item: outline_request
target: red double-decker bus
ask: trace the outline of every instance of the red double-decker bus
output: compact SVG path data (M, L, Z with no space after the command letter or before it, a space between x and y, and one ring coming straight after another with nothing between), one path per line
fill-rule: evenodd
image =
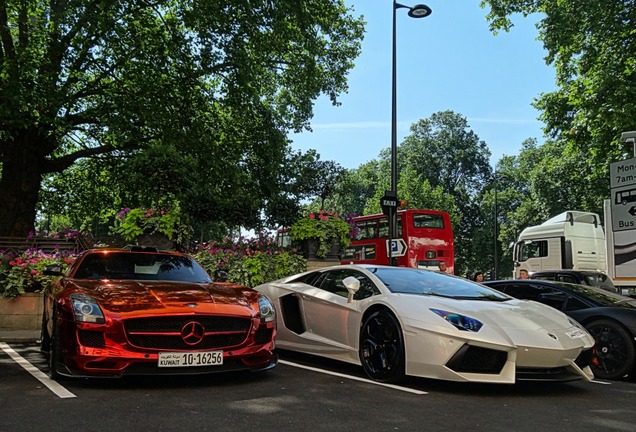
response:
M421 209L408 209L397 211L397 241L398 247L393 250L393 257L397 256L398 266L421 268L437 270L440 261L445 261L449 273L454 274L454 238L448 213L440 211ZM341 258L343 264L351 263L390 264L387 249L389 229L388 217L383 214L361 216L354 219L359 231Z

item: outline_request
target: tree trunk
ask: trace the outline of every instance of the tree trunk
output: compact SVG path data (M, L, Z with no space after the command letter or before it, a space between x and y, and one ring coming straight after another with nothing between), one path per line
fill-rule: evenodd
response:
M2 161L2 172L0 180L0 236L10 236L25 237L34 229L36 210L44 167L46 163L45 156L48 152L52 138L41 130L32 127L13 132L13 139L0 140Z

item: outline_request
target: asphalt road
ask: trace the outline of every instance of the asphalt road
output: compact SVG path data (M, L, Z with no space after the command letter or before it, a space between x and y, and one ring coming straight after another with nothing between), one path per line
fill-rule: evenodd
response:
M361 368L282 351L280 364L273 370L258 374L249 373L182 377L134 377L115 380L64 379L59 386L42 377L47 373L46 359L35 344L0 344L0 432L43 431L216 431L437 431L518 431L522 432L575 431L636 431L636 382L519 383L514 385L480 385L453 383L413 378L406 381L402 387L385 387L364 380Z

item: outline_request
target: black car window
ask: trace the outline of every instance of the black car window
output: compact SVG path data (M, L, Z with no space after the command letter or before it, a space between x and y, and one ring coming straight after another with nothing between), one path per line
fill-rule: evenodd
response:
M527 284L519 283L511 283L504 285L497 285L496 288L501 291L514 297L519 299L523 299L539 301L539 297L541 293L535 286Z
M565 312L578 310L590 308L587 304L575 297L569 296L563 310Z
M542 303L550 306L555 308L559 310L563 310L566 302L569 296L564 292L548 288L546 288L539 296L538 301Z
M552 274L543 274L539 275L532 275L531 279L542 280L546 280L553 281L557 280L556 277L556 275Z
M569 283L577 283L577 281L573 276L567 275L560 275L559 277L559 281Z
M529 284L518 282L508 284L503 287L497 285L497 288L510 295L516 298L536 301L551 306L560 310L563 308L568 296L563 292L546 286Z

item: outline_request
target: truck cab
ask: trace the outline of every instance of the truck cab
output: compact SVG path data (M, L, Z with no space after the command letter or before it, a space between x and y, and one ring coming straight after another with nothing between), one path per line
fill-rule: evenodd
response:
M525 269L530 273L546 270L588 270L606 272L605 234L600 223L600 217L594 213L575 211L567 211L553 217L539 225L525 228L521 233L514 247L515 277L520 277L520 270Z

